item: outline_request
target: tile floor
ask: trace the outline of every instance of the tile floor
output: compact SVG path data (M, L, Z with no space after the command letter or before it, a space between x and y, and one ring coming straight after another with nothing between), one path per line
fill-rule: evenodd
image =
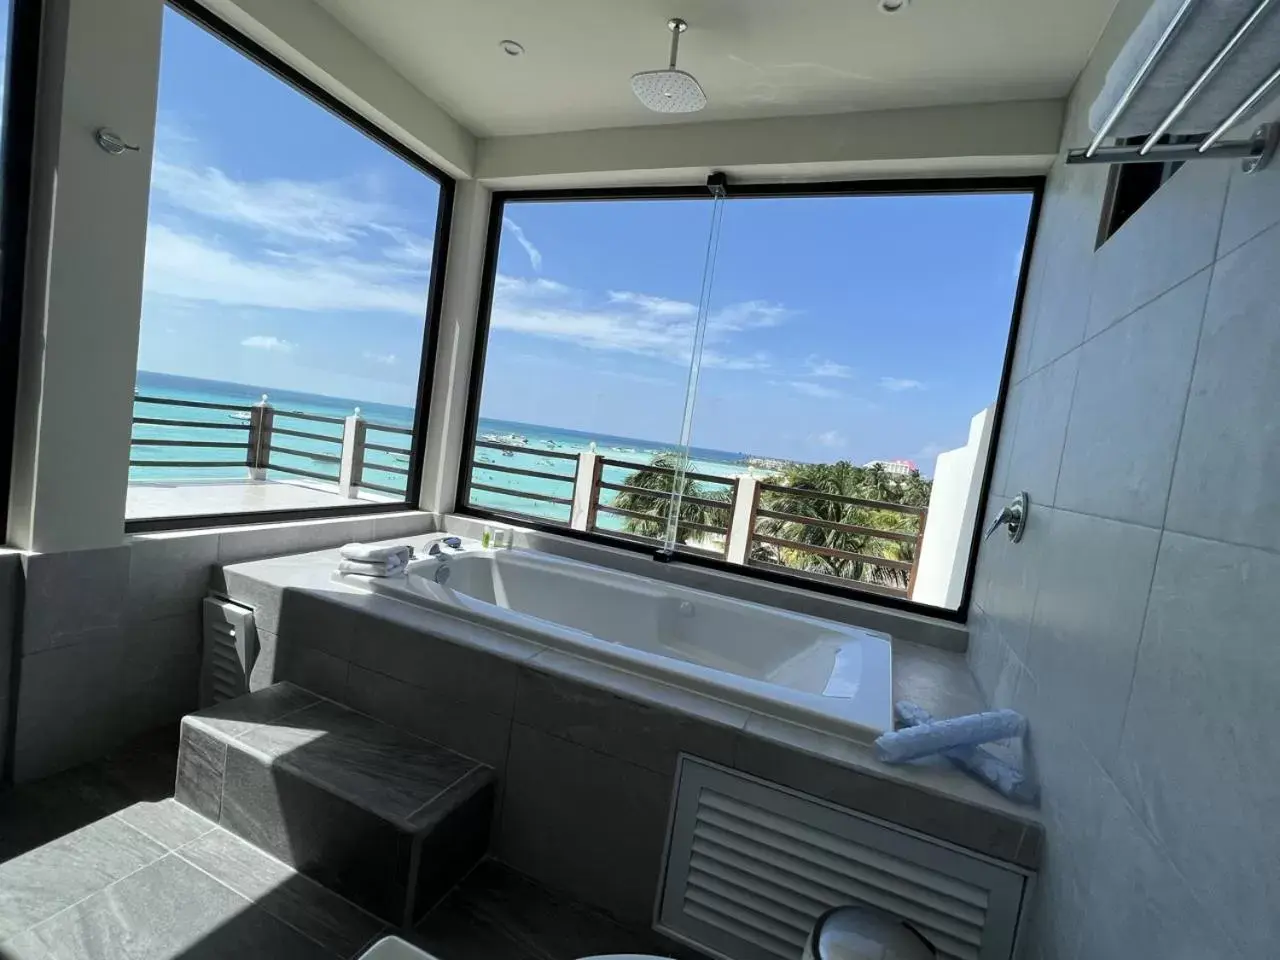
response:
M0 794L0 960L342 960L357 956L387 930L378 919L170 799L176 762L176 729L155 732L94 763ZM443 960L567 960L602 953L641 952L691 958L698 956L647 931L624 927L604 914L550 890L495 862L485 861L437 905L408 937Z

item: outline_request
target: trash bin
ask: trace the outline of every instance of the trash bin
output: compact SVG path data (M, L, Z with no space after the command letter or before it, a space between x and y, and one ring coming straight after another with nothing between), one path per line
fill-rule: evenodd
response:
M926 936L904 919L886 911L866 905L851 905L833 908L818 918L805 946L804 960L937 960L937 952Z

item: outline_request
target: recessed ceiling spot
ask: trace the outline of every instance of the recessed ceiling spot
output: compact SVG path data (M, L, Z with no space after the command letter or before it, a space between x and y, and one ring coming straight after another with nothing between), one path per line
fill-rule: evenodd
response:
M516 41L507 39L499 42L499 47L507 56L517 57L521 55L525 52L523 45Z
M879 0L879 7L880 11L886 14L895 14L905 12L909 5L911 0Z

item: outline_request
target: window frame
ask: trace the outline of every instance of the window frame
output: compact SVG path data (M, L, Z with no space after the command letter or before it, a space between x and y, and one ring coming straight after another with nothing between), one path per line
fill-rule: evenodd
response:
M31 207L44 9L43 0L12 0L10 11L8 63L5 85L4 143L0 164L1 189L0 248L3 252L3 268L0 272L0 522L7 531L18 385L21 368L21 349Z
M962 624L968 617L986 504L990 496L997 451L1001 440L1017 342L1046 183L1044 175L1019 176L891 179L805 183L729 182L725 198L758 198L912 196L987 193L1024 193L1031 197L1028 225L995 403L993 428L980 491L979 513L970 542L960 606L954 611L851 586L847 587L689 552L657 556L654 545L621 536L571 529L567 524L470 505L469 498L496 279L503 218L508 204L572 201L710 199L707 186L573 188L494 191L491 198L467 396L465 423L457 477L454 513L478 519L512 523L547 534L649 555L663 562L708 568L748 580L757 580Z
M436 182L439 192L430 277L425 300L424 330L404 501L374 502L342 506L125 519L125 533L137 533L273 523L419 510L434 373L456 186L454 178L326 90L310 78L194 0L165 0L165 5L191 21L316 104Z

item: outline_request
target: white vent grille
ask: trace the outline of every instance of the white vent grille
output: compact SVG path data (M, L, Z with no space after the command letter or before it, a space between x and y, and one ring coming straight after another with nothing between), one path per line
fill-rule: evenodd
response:
M257 652L257 639L252 609L225 600L206 598L203 602L203 653L200 690L200 706L204 707L248 693L249 678Z
M1006 960L1010 956L1024 883L1023 875L893 827L692 758L683 757L657 926L710 952L740 960L798 960L817 916L835 905L866 902L908 919L949 960Z

